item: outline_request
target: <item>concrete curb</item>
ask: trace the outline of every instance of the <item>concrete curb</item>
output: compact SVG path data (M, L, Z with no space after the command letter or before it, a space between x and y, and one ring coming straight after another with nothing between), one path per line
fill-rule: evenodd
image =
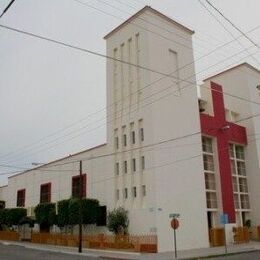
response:
M113 251L103 250L87 249L83 249L82 253L77 252L75 247L70 247L58 246L50 245L34 244L18 242L8 241L0 241L1 245L12 246L18 246L23 247L28 249L44 251L60 253L74 255L82 256L86 256L95 258L110 259L128 259L133 260L138 259L138 257L142 255L140 253L132 252Z

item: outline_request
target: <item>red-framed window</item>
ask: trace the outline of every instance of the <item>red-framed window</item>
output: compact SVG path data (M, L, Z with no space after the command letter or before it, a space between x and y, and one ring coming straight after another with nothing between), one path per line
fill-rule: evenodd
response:
M73 176L72 179L72 197L77 198L81 197L80 196L80 175L76 175L78 176ZM86 190L87 178L86 174L83 174L82 177L82 195L85 199L86 195Z
M46 184L42 184L40 188L40 203L47 203L51 202L51 183L44 183Z
M17 193L17 207L25 207L25 198L26 190L24 189L20 189L22 190L18 190Z

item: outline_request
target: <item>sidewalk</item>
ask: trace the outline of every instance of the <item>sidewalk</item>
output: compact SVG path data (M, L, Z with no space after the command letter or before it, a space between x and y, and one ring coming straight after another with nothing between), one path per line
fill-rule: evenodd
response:
M192 259L201 258L209 256L214 256L221 255L225 254L225 247L213 247L209 248L205 248L188 250L177 251L178 259ZM230 245L227 248L227 252L228 254L233 253L239 253L253 251L260 250L260 242L250 241L252 242L242 244ZM174 252L167 252L163 253L153 254L142 255L140 259L163 260L170 260L174 259Z
M155 260L170 260L174 259L174 252L169 252L153 254L144 254L132 252L105 250L87 249L83 249L82 255L87 256L104 259L139 259L144 260L148 259ZM26 242L0 241L3 245L9 245L22 246L26 248L38 250L56 252L70 254L75 255L79 255L77 248L73 247L56 246L50 245L37 244ZM213 247L211 248L203 248L199 249L187 250L178 251L178 259L188 259L195 258L221 255L225 254L225 247ZM255 242L251 241L253 242L243 244L233 245L228 246L227 251L229 253L239 253L260 250L260 242Z

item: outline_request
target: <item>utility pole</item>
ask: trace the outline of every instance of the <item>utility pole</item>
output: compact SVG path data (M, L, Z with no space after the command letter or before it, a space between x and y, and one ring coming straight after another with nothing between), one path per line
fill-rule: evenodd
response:
M82 166L82 160L80 160L79 170L80 176L80 183L79 187L80 197L79 214L79 243L78 252L81 253L82 253L82 224L83 220L82 207L83 189L83 183Z
M4 14L4 13L8 12L7 11L11 6L14 2L16 0L11 0L11 1L8 5L4 10L0 16L0 19Z

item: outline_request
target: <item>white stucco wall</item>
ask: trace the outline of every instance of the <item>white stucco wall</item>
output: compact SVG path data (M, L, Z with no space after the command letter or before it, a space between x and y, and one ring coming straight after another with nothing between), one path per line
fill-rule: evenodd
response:
M172 250L172 231L169 217L169 213L181 213L180 221L181 225L178 231L179 249L208 247L208 233L207 226L205 188L201 152L201 138L200 134L180 139L180 137L200 132L200 127L196 87L193 66L188 66L174 75L183 79L187 78L188 82L175 83L176 79L167 77L155 83L162 75L140 69L140 90L137 98L134 91L132 99L136 99L137 104L125 109L127 114L119 119L108 124L108 138L113 140L114 129L118 129L121 139L121 128L125 125L128 131L130 122L136 123L139 119L143 120L145 136L144 142L135 146L145 155L147 168L143 175L143 182L148 186L145 201L139 209L133 207L132 202L121 201L117 204L126 206L133 217L131 219L133 231L137 232L141 230L149 234L154 233L158 236L159 251L167 251ZM142 20L135 20L135 24L145 27L148 31L129 24L113 35L107 41L107 54L111 56L115 48L119 49L123 42L125 45L130 38L134 39L136 34L139 34L140 42L140 65L168 74L174 71L176 66L170 58L169 50L178 54L178 69L193 61L192 43L191 34L147 11L141 15ZM108 89L108 100L111 116L115 113L113 103L115 102L114 98L113 76L113 62L109 60L107 65ZM126 185L123 175L118 184L121 190L125 187L129 187L136 180L128 180ZM136 152L124 153L124 157L132 158ZM124 102L131 105L131 100L126 97ZM157 34L164 34L169 39L164 39ZM128 79L126 74L124 80L126 88ZM115 160L123 160L119 155ZM157 23L158 27L150 25ZM151 145L161 142L161 145ZM150 24L143 22L147 19ZM176 41L182 43L177 45ZM126 150L132 148L128 146Z
M7 185L5 186L1 186L0 189L0 200L5 201L9 200L8 199L8 192L7 194L8 190L8 186Z

